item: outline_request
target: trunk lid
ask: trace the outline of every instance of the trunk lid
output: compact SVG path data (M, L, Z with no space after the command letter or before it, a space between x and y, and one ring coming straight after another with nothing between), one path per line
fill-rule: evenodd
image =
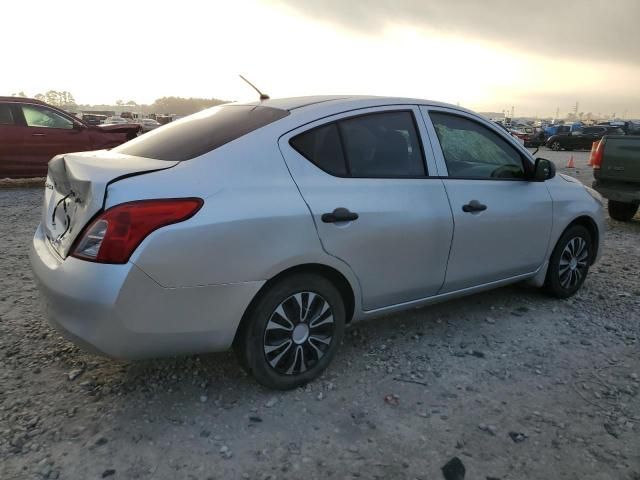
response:
M165 161L132 156L105 151L58 155L49 162L47 179L45 185L45 196L41 222L44 231L52 246L61 257L65 258L78 234L85 226L103 207L107 188L109 184L123 178L174 167L178 162Z
M602 180L613 180L634 183L640 183L640 136L606 136L605 141L602 162L598 174L598 178Z

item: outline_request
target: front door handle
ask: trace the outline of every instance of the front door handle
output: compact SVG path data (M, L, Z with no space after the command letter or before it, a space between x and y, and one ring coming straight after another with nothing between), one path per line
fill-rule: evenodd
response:
M321 220L325 223L347 222L356 220L360 217L358 214L350 211L346 208L339 207L339 208L334 209L334 211L330 213L325 213L321 216Z
M487 209L487 206L483 204L476 200L473 200L469 202L469 203L462 206L462 209L464 212L471 213L483 211Z
M32 133L32 136L46 136L46 134L42 133Z

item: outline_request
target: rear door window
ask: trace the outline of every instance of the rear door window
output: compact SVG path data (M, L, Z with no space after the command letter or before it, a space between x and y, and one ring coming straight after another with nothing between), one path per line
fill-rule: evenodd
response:
M0 103L0 125L15 125L15 122L12 110L10 104Z
M411 112L403 111L401 112L384 112L359 116L338 122L343 142L344 153L349 165L351 176L356 177L385 177L383 178L425 176L425 164L416 129Z
M289 111L269 107L245 105L225 105L211 108L168 124L136 138L113 149L113 151L129 155L169 161L184 161L202 155L258 129L289 115Z
M335 176L361 178L409 178L426 176L425 160L413 115L410 111L385 111L351 117L311 129L290 139L290 145L302 155L324 171Z

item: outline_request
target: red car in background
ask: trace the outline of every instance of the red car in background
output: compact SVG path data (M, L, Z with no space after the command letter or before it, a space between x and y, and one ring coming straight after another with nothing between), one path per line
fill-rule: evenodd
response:
M46 177L49 160L57 154L84 151L107 149L112 148L137 136L141 126L135 124L92 126L58 108L34 99L18 97L0 97L0 178Z

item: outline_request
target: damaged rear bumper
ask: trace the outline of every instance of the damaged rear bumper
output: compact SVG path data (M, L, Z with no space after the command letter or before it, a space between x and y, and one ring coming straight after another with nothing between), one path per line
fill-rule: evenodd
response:
M231 346L242 314L264 282L247 282L234 284L181 288L163 288L134 264L112 265L89 262L70 257L63 260L53 251L39 226L32 242L30 256L32 267L45 305L46 315L50 323L66 337L86 350L112 357L129 360L226 350Z

